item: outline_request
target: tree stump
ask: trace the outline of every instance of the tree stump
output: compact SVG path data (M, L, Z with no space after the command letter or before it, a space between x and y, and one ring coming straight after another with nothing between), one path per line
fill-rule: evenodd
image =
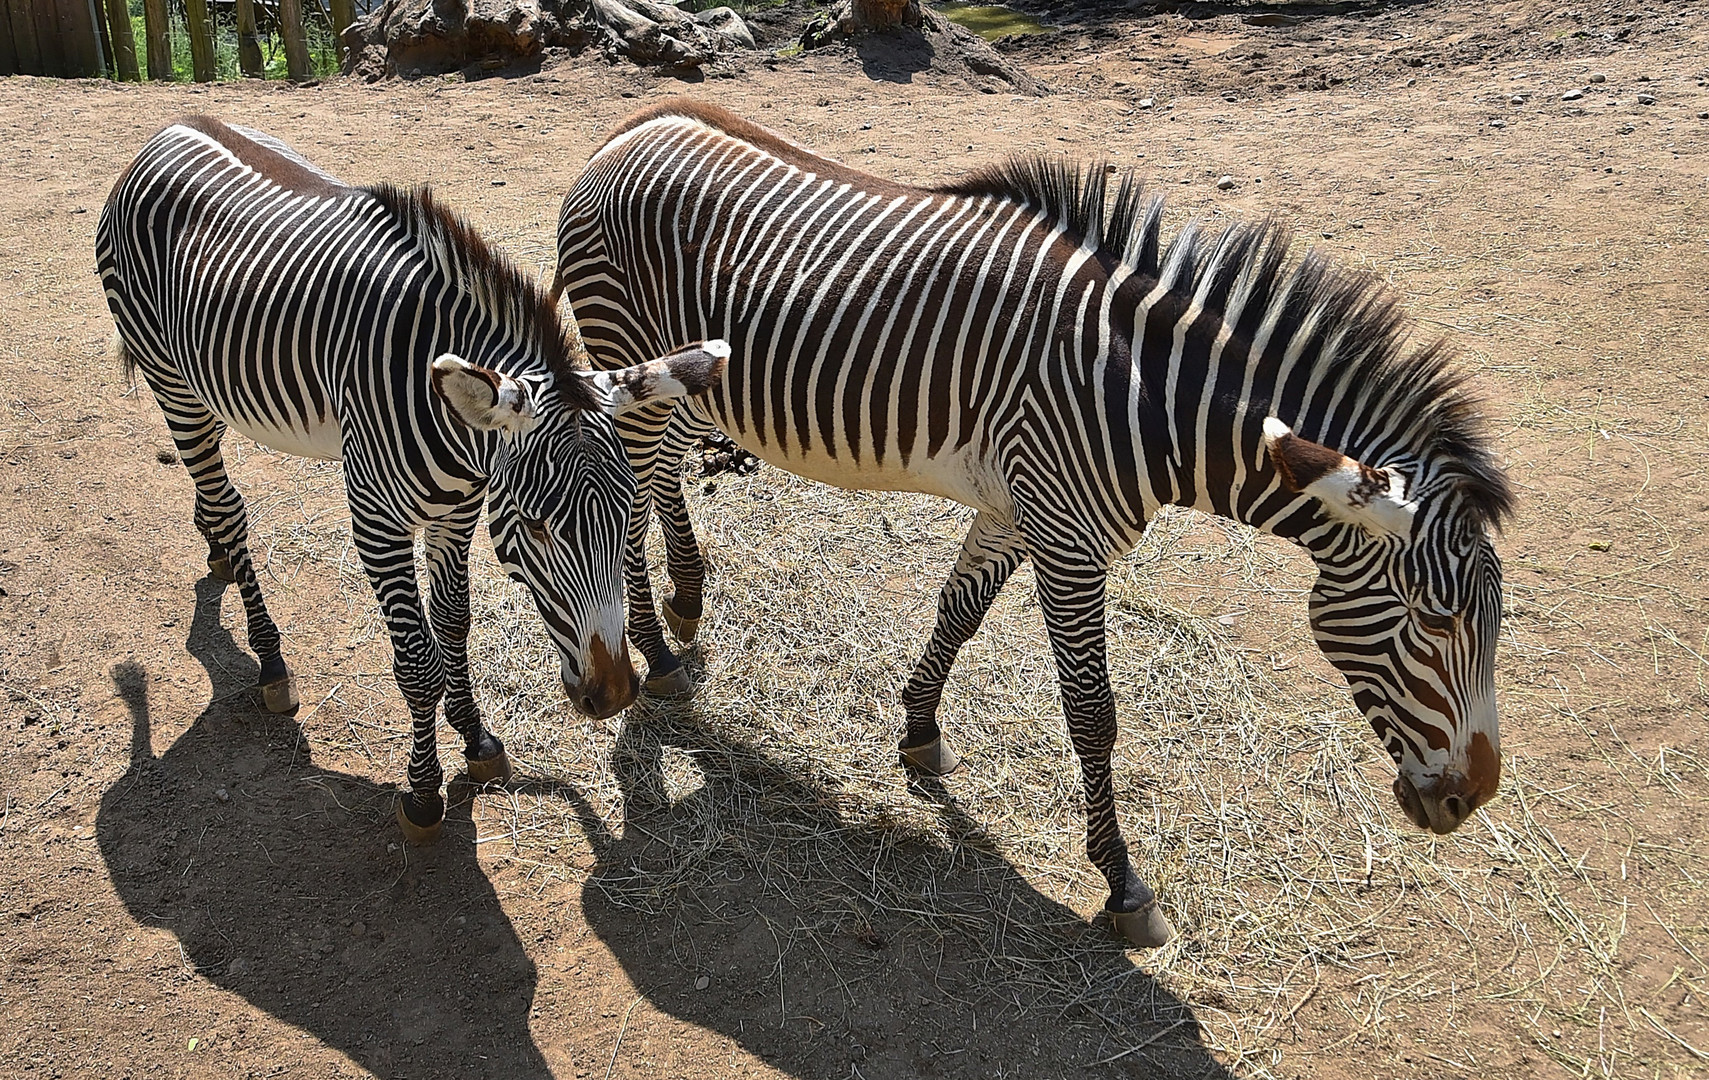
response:
M1049 91L1024 70L1006 60L981 37L925 8L916 0L839 0L829 12L808 23L800 42L808 51L845 43L854 48L868 67L884 71L887 64L904 73L931 68L950 74L960 74L989 91L996 88L990 83L980 84L979 76L1005 84L1015 91L1037 96Z

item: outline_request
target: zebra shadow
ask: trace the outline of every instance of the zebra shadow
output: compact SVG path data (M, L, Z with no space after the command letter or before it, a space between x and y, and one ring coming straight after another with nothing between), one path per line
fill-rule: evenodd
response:
M1108 930L1040 892L980 837L980 828L940 785L921 791L955 842L893 820L853 821L832 781L808 776L704 721L688 703L659 710L631 709L612 759L624 810L620 837L571 784L549 785L571 804L597 860L581 892L584 920L624 967L636 990L662 1012L725 1036L771 1065L803 1080L893 1077L1081 1076L1230 1077L1201 1043L1193 1010L1144 972Z
M97 841L119 897L138 922L170 931L179 941L186 969L332 1046L376 1076L552 1076L528 1027L537 974L476 858L468 800L450 810L442 842L426 851L404 847L389 822L395 790L366 778L317 768L293 718L269 714L250 699L258 667L219 624L221 584L203 579L187 646L211 676L214 700L163 755L152 752L147 671L132 661L112 670L117 692L130 710L133 727L129 770L102 797L97 820ZM216 1037L202 1060L218 1061L231 1044Z

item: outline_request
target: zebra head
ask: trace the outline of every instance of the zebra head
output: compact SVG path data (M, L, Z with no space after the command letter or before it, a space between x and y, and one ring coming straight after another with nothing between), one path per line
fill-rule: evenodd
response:
M1376 469L1293 433L1286 424L1272 417L1264 425L1265 445L1286 489L1316 498L1326 515L1326 526L1308 541L1320 571L1310 599L1310 622L1319 647L1348 681L1355 700L1400 768L1393 789L1406 817L1436 834L1448 834L1497 792L1500 775L1500 747L1494 681L1494 656L1502 609L1501 565L1488 534L1489 514L1464 492L1455 472L1406 459Z
M600 719L626 708L637 695L638 679L624 641L622 560L637 482L612 418L625 408L703 392L721 376L731 349L725 341L713 340L640 365L609 372L538 373L517 378L444 354L433 362L433 388L458 420L474 430L500 433L497 457L489 478L489 524L499 561L511 578L527 586L559 652L561 680L567 694L582 712Z

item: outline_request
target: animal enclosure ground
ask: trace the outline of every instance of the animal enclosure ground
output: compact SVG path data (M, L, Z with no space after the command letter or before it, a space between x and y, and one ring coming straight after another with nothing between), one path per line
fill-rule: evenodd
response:
M1306 5L1253 6L1287 25L1249 25L1244 5L1194 5L1198 17L1071 3L1034 5L1063 29L1009 53L1057 92L1025 99L838 51L783 59L701 84L579 63L483 82L170 87L0 79L9 160L0 183L0 726L0 1071L9 1076L756 1077L1680 1077L1709 1073L1709 374L1709 64L1709 10L1696 4L1437 1L1318 16ZM943 721L968 766L939 785L909 784L893 763L900 690L968 515L936 500L827 490L768 469L689 484L713 571L692 699L593 724L570 712L530 605L479 555L474 652L480 697L520 767L511 791L459 798L437 849L401 847L389 812L408 746L384 632L349 542L338 469L226 441L255 523L253 543L305 702L294 719L260 711L236 598L205 578L188 485L150 394L127 387L104 351L112 327L93 272L92 229L108 186L153 129L192 110L268 130L348 180L427 181L530 268L549 268L557 203L604 130L647 100L687 89L879 176L938 181L1019 150L1108 157L1170 194L1172 217L1282 214L1311 242L1390 281L1427 335L1446 334L1476 368L1522 508L1503 540L1509 610L1498 661L1506 771L1501 796L1449 839L1419 836L1389 797L1390 765L1306 632L1304 557L1287 546L1196 514L1165 514L1111 583L1112 662L1123 728L1116 764L1124 825L1181 938L1158 953L1128 952L1094 919L1103 886L1082 856L1079 790L1029 575L1012 581L951 679Z

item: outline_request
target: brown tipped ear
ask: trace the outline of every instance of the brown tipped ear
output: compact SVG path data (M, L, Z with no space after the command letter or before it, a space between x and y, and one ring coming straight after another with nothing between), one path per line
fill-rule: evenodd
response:
M1317 499L1331 515L1377 533L1409 535L1418 507L1407 499L1405 479L1390 469L1373 469L1333 449L1295 435L1287 424L1272 416L1264 421L1264 445L1284 487L1289 491L1310 495Z
M713 339L697 345L690 346L658 359L615 371L592 373L585 375L598 389L607 404L608 411L615 412L648 402L697 395L706 391L722 377L731 353L731 346L722 339Z
M1331 473L1344 467L1351 459L1333 449L1295 435L1289 426L1272 416L1264 421L1264 435L1266 448L1285 488L1296 493L1304 492L1314 483Z
M456 419L475 430L502 430L513 433L526 432L538 422L538 416L526 386L502 373L468 363L451 354L444 354L433 362L431 373L433 391L445 402Z

